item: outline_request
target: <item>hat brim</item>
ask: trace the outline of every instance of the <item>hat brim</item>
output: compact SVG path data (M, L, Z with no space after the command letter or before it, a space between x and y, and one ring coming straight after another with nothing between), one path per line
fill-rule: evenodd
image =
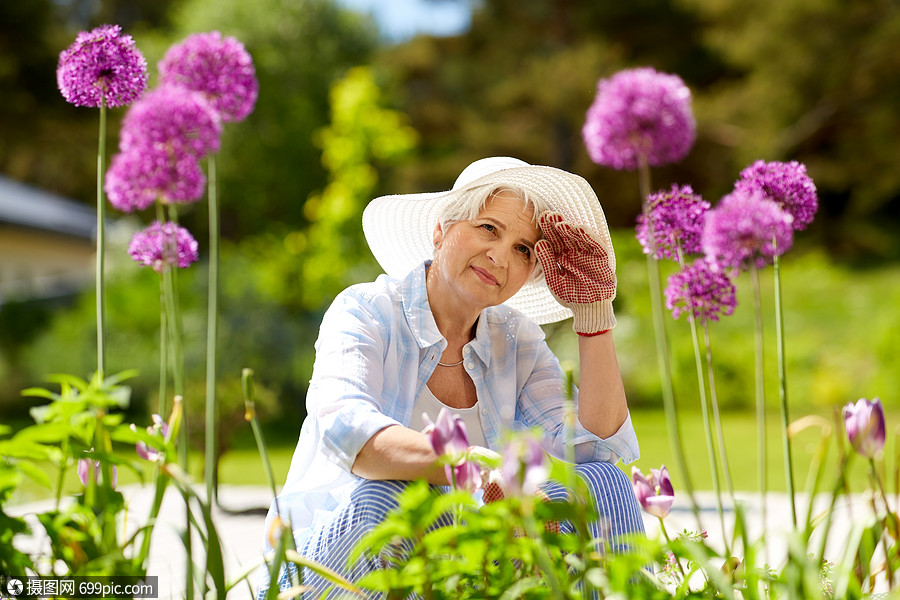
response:
M590 185L581 177L553 167L531 165L504 169L481 177L457 189L441 192L380 196L369 203L363 213L363 228L366 239L375 258L390 277L401 278L433 255L432 235L440 214L445 205L469 190L485 186L516 186L543 199L554 212L559 212L567 220L590 229L603 239L610 251L611 268L615 270L615 259L605 217L597 197ZM504 304L518 310L539 324L545 324L560 321L572 316L572 311L558 303L542 278L530 280Z

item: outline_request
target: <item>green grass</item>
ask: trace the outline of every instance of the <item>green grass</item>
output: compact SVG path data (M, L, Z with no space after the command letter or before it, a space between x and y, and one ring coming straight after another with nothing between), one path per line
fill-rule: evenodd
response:
M757 427L755 414L741 411L722 414L722 425L731 475L736 490L753 491L758 489ZM641 457L635 464L644 472L664 464L668 467L676 490L683 489L683 480L677 462L673 456L662 411L640 410L632 412L632 419L641 447ZM712 490L712 483L705 434L700 413L684 411L679 414L679 430L685 449L691 479L696 490ZM780 419L778 412L771 411L767 416L767 487L769 491L786 491L786 485ZM799 433L791 441L794 470L795 491L807 490L810 467L822 437L822 430L814 426ZM861 491L869 487L869 464L858 454L851 462L849 479L852 491ZM830 487L836 479L839 465L837 445L833 438L826 455L825 484ZM891 472L897 467L897 437L889 434L884 451L885 463ZM900 416L900 410L886 413L889 433ZM834 423L833 417L821 411L815 414L830 423ZM888 480L890 489L896 491L897 487L893 475ZM790 416L794 422L809 413L798 413ZM842 429L837 432L842 440L844 435Z
M731 474L736 489L742 491L757 491L757 436L755 414L744 411L724 413L723 425ZM632 419L641 447L641 458L633 464L645 472L664 464L669 468L676 491L684 490L682 475L673 457L662 410L632 410ZM700 412L684 411L679 414L679 424L692 481L696 490L712 490L712 484ZM220 483L228 485L268 485L260 456L250 438L244 437L238 447L226 453L220 462ZM767 486L770 491L786 490L779 415L772 410L767 419ZM798 434L792 442L796 490L805 490L811 461L821 436L820 430L810 428ZM290 441L280 441L268 447L276 484L281 487L287 474L295 444ZM851 490L858 492L869 487L869 470L867 462L857 456L851 465ZM50 490L26 480L15 493L14 503L52 497ZM884 454L889 472L893 472L898 462L897 436L889 434ZM827 455L826 482L830 486L837 474L838 465L836 448L833 441ZM202 480L203 456L194 452L190 458L190 471L198 481ZM119 468L119 486L139 482L141 478L129 468ZM82 489L73 469L69 469L64 486L65 493L76 493ZM889 433L900 420L900 411L888 411L886 415ZM896 492L897 485L893 474L886 480L892 493ZM57 476L47 464L47 471L53 482ZM629 474L632 465L622 465L624 471ZM797 420L805 413L791 415ZM821 411L820 416L831 419Z

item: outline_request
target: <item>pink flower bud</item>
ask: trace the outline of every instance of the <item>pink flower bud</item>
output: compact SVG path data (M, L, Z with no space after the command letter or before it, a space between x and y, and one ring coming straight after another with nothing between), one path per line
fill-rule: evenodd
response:
M635 494L642 507L646 512L659 518L664 518L670 513L674 500L674 492L667 468L663 466L658 470L652 468L649 477L645 476L637 467L632 467L632 481Z
M869 458L873 458L884 446L886 437L886 430L884 412L880 399L876 397L872 402L861 398L855 403L849 403L842 409L845 426L850 443L857 452Z

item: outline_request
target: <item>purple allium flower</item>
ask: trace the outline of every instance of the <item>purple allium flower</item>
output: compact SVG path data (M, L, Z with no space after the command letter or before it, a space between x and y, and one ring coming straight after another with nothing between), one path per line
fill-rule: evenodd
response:
M131 107L124 117L120 134L120 149L124 152L166 149L177 154L188 153L198 158L219 150L222 125L218 114L200 94L176 86L165 86L150 91Z
M618 169L637 169L642 155L650 166L658 166L681 160L690 150L696 138L696 125L691 106L691 92L679 76L656 72L653 68L646 67L621 71L609 78L599 80L597 97L587 113L582 135L590 157L595 163Z
M164 148L153 148L141 151L133 150L115 155L107 172L105 182L105 190L111 204L120 211L127 212L145 209L157 200L165 204L174 203L189 203L201 198L205 188L206 178L196 157L190 154L175 154Z
M94 482L99 482L101 469L101 463L98 461L94 461L88 458L83 458L78 460L76 469L77 474L83 486L87 487L89 481L92 477ZM115 489L117 485L117 470L114 464L111 468L111 488ZM92 447L90 452L95 451Z
M162 83L181 86L202 93L226 122L237 122L242 120L253 110L258 94L258 84L252 59L241 42L233 37L224 37L217 31L191 35L182 42L170 47L158 66Z
M818 208L817 190L813 181L807 174L805 165L796 161L786 162L767 162L758 160L741 172L740 178L735 185L735 189L748 191L759 190L793 216L793 226L795 230L803 230L811 223Z
M670 191L651 194L648 198L647 216L640 214L637 219L636 236L642 247L645 254L651 254L655 245L657 259L678 259L678 247L684 254L702 254L702 235L705 215L711 205L694 192L690 186L679 187L674 184ZM651 240L650 232L651 226L653 235Z
M469 444L465 424L461 418L442 408L439 413L435 423L431 424L429 418L425 414L425 421L429 423L424 432L428 435L434 452L440 457L444 463L453 466L459 466L465 461Z
M760 192L749 192L736 190L724 197L716 207L707 213L704 227L703 248L707 257L725 268L748 269L752 263L760 267L772 262L774 256L783 254L791 247L793 240L792 217L773 201L768 199Z
M60 53L57 71L57 84L65 100L77 106L98 107L102 104L112 107L126 106L139 98L147 86L147 63L141 52L137 49L131 36L121 34L121 27L117 25L105 25L86 32L79 33L74 43Z
M548 461L539 441L529 436L521 436L513 439L505 448L503 452L503 463L501 468L502 480L502 487L506 496L527 496L536 493L547 480L549 475Z
M666 305L676 319L683 313L690 313L695 320L702 324L710 320L718 322L720 314L727 316L732 315L737 304L735 288L730 279L717 264L706 259L701 258L688 265L681 271L669 276L668 285L665 291Z
M670 480L667 468L663 466L658 470L653 468L648 478L636 467L632 467L632 481L634 492L643 509L648 513L662 519L668 515L674 502L674 490Z
M848 437L854 449L861 454L871 459L884 447L886 436L886 429L883 405L878 397L871 401L860 399L855 403L849 403L845 405L842 412Z
M161 223L155 220L150 226L134 235L129 246L129 253L135 261L145 266L150 266L160 274L167 265L173 265L181 268L185 268L198 259L198 245L196 241L187 230L171 222Z

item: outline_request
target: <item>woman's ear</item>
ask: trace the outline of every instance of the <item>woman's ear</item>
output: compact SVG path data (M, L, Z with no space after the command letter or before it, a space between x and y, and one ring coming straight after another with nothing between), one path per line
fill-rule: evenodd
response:
M442 241L443 235L442 228L440 222L438 222L435 227L433 234L433 242L435 249L439 248Z

